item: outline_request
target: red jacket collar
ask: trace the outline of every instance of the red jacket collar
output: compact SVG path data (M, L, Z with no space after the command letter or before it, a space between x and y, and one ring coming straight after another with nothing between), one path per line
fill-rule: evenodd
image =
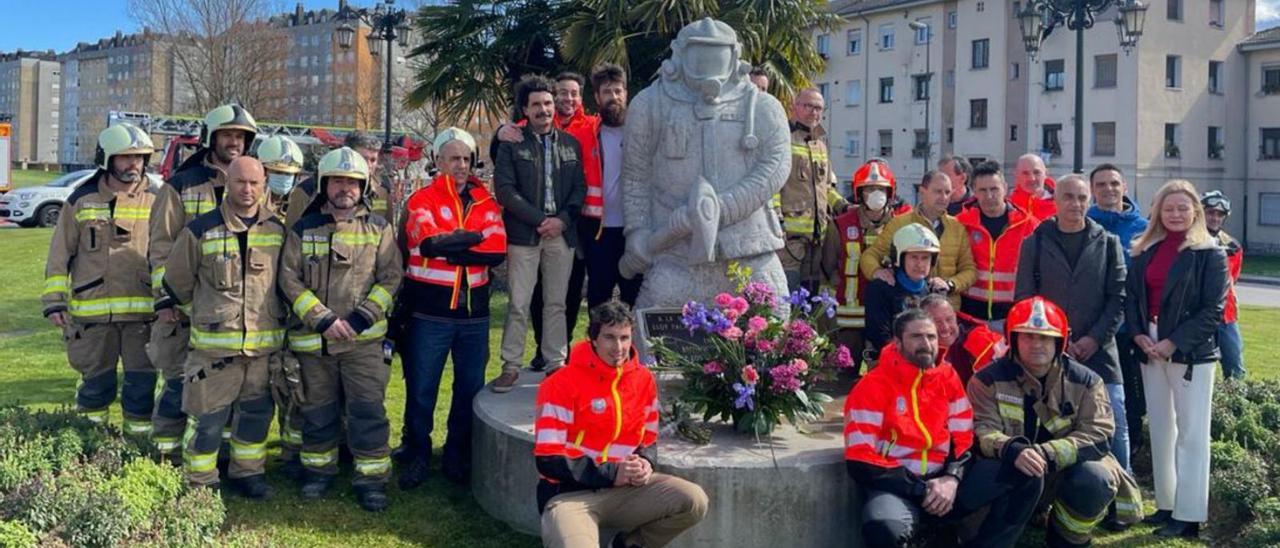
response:
M981 226L981 210L979 205L975 201L972 205L968 206L959 213L956 217L963 225L976 228ZM1010 200L1006 200L1008 218L1008 222L1007 226L1012 226L1023 221L1028 217L1028 213L1022 208L1015 204Z
M618 368L603 361L595 352L592 343L588 340L576 343L573 347L569 356L568 365L574 367L581 367L585 371L592 374L607 375L615 375ZM640 366L637 352L633 348L630 357L620 366L624 374L629 373Z
M897 348L896 343L890 342L881 349L877 368L886 367L888 372L894 377L905 378L916 375L921 369L906 359ZM944 367L951 367L946 358L947 349L940 347L934 366L923 370L926 376L936 374Z

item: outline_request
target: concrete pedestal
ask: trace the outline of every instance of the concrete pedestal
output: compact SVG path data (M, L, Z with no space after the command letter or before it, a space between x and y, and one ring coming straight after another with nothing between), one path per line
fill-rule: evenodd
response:
M760 442L734 432L730 424L712 423L713 437L710 445L694 445L674 435L664 434L659 443L657 470L698 483L710 497L709 513L704 521L675 540L673 547L751 547L774 548L779 546L850 547L862 546L858 528L861 499L847 474L843 454L843 395L829 405L823 421L807 425L804 433L785 423ZM540 525L535 498L537 475L532 454L535 394L543 375L525 372L515 390L507 394L495 394L485 389L475 400L474 467L472 486L474 496L487 513L530 535L539 535Z

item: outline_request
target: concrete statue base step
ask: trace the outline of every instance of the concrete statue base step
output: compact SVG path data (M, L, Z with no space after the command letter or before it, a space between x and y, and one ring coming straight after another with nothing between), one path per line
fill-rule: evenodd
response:
M824 420L806 426L803 433L786 423L761 440L735 433L731 424L711 422L712 440L708 445L695 445L673 434L664 433L659 442L657 470L695 482L705 490L711 500L707 519L675 540L673 547L751 547L774 548L780 546L861 546L859 528L860 496L847 474L843 453L843 401L849 385L843 384L826 391L838 398L828 405ZM537 478L533 455L534 401L543 374L524 371L514 391L498 395L486 389L474 400L475 415L472 492L487 513L530 535L539 535L540 524L535 497ZM679 385L663 381L661 390L665 398L677 393Z

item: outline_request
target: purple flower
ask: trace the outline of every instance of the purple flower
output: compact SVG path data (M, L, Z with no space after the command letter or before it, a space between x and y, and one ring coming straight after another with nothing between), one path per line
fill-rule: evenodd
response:
M836 307L838 306L838 302L830 292L830 291L824 288L820 291L818 295L811 298L811 302L825 306L825 311L824 312L827 318L833 318L836 314Z
M713 310L706 313L706 330L717 333L723 333L733 326L733 321L731 320L721 312L716 310Z
M834 366L839 369L845 369L854 366L852 355L848 347L844 345L838 345L837 351L828 354L827 359L828 364Z
M775 393L784 393L798 391L802 386L802 382L798 377L799 372L794 365L780 365L771 369L769 373L773 380L771 390Z
M735 409L741 409L745 408L749 411L754 411L754 405L753 399L754 391L754 385L744 385L741 383L734 383L733 387L739 396L735 400L734 405Z
M709 331L715 331L714 324L709 317L713 314L723 318L723 315L718 312L709 312L704 305L695 301L690 301L682 308L682 323L691 333L698 330Z
M811 313L812 307L811 303L809 301L810 293L806 288L801 287L790 293L788 301L792 308L799 308L803 313L807 314Z
M788 323L786 330L786 334L785 351L790 354L806 354L813 351L813 341L816 337L817 333L809 323L801 319L797 319Z

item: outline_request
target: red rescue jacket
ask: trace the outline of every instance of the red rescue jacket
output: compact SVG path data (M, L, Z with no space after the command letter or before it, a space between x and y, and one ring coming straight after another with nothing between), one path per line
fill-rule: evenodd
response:
M466 287L470 289L485 285L489 282L488 266L481 264L464 266L450 263L445 257L423 257L420 248L421 243L431 237L450 233L458 229L481 233L483 240L469 249L477 253L505 254L507 242L500 206L480 180L472 177L464 189L473 201L464 209L453 178L440 174L429 184L411 195L406 205L405 231L408 255L406 275L410 280L453 288L450 309L456 309L465 276Z
M967 208L956 217L966 228L969 234L970 246L977 270L976 282L961 295L966 298L985 303L988 318L997 319L996 303L1010 305L1014 302L1016 275L1022 242L1033 233L1040 221L1015 205L1009 205L1008 210L1008 223L1001 235L994 237L982 226L982 210L976 206Z

